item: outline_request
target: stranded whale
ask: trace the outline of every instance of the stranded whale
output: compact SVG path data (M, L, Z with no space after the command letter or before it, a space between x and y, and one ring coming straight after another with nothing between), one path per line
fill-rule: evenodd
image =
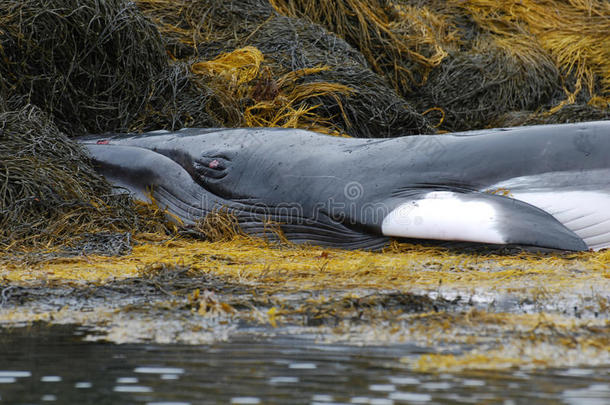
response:
M217 209L229 209L245 232L258 235L268 232L268 221L277 224L290 241L346 248L380 248L392 237L522 245L575 251L610 247L610 121L574 124L546 125L384 139L362 139L333 137L296 129L258 128L234 129L186 129L176 132L158 131L140 135L110 135L102 137L86 137L80 140L89 151L97 170L113 184L125 189L138 199L147 200L152 196L159 205L189 225Z

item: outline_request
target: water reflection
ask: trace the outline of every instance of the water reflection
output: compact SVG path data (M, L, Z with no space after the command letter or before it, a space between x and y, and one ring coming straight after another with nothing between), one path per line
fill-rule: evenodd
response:
M230 342L204 346L154 345L121 345L85 342L75 335L73 328L38 325L31 328L4 330L0 338L0 399L2 403L19 404L49 402L66 403L181 405L222 403L241 404L391 404L414 403L434 404L445 403L554 403L595 405L610 403L610 368L549 370L536 372L488 372L460 374L419 374L409 371L398 359L415 353L415 348L409 345L386 347L357 347L341 345L318 345L313 338L277 337L267 339L247 334Z

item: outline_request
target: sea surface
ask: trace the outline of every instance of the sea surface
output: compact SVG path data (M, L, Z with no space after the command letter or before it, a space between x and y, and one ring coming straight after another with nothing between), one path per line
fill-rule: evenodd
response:
M406 344L384 347L318 343L315 336L264 336L259 333L245 334L227 341L206 345L119 344L85 341L82 337L89 332L79 327L36 323L31 326L0 330L0 404L153 404L157 405L210 404L409 404L460 404L465 403L508 404L570 404L599 405L610 404L610 368L547 369L540 371L494 371L445 374L417 373L407 369L400 359L410 355L421 355L423 349Z

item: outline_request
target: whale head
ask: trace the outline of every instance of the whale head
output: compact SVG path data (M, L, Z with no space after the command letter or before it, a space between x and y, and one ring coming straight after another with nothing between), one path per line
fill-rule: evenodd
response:
M140 135L120 134L101 137L84 137L79 140L88 150L95 168L120 192L128 192L136 199L147 202L153 201L160 207L167 210L171 218L177 218L186 225L191 225L214 211L226 210L236 217L242 229L250 234L272 237L270 224L277 225L290 240L299 243L307 242L335 247L376 249L386 244L389 238L381 234L361 231L366 225L349 214L343 201L345 190L344 180L332 175L332 169L322 167L333 161L331 148L325 148L324 140L335 145L338 138L320 136L307 131L279 129L251 129L187 129L176 132L157 131ZM305 148L317 142L320 152L312 156L302 153Z

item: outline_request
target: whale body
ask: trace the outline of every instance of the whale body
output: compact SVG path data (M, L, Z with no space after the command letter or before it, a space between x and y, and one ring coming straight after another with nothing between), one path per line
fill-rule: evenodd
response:
M144 201L155 200L158 205L189 225L216 210L229 209L245 232L260 236L269 231L269 223L277 224L290 241L335 247L376 249L384 246L390 238L409 238L524 246L577 251L610 247L610 121L594 122L493 129L438 135L424 135L385 139L363 139L336 137L295 129L263 128L222 129L185 129L175 132L159 131L143 134L118 134L85 137L79 140L88 149L96 169L117 187Z

